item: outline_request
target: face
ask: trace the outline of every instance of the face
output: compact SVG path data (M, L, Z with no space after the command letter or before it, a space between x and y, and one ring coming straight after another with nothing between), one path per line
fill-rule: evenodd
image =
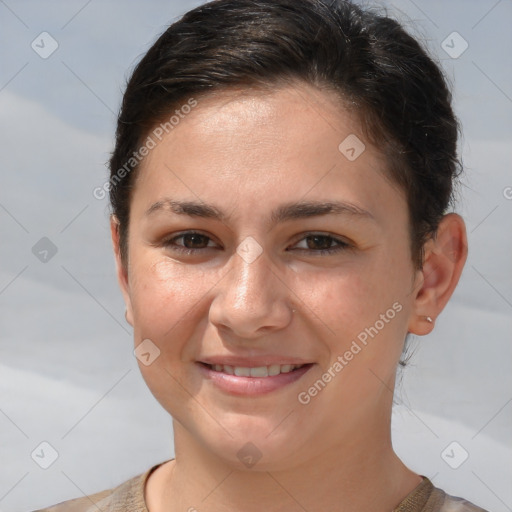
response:
M345 111L335 97L298 83L269 93L246 90L205 97L148 153L137 178L131 206L128 245L128 267L120 272L130 322L134 327L135 347L144 342L139 368L151 392L196 443L229 463L242 465L245 452L261 455L258 467L268 469L301 463L319 453L387 434L395 373L412 310L415 276L410 250L407 207L404 195L386 176L384 158L365 140L355 116Z

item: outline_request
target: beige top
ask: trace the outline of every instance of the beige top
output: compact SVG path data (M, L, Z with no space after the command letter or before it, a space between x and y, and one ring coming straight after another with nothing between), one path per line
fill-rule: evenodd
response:
M166 461L152 467L147 471L126 481L118 486L95 494L74 499L33 512L98 512L98 510L105 512L148 512L144 496L145 484L150 474L161 465L168 461ZM443 491L434 487L428 478L423 477L423 481L397 506L393 512L486 512L485 510L470 503L464 499L450 496Z

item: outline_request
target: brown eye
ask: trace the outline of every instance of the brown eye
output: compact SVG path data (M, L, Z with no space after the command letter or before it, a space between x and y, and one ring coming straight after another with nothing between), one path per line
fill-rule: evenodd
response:
M183 252L187 254L191 254L197 251L201 251L205 249L209 249L216 248L217 244L214 243L210 237L201 233L193 232L186 232L168 239L163 242L164 247L176 252Z
M323 250L330 249L334 240L332 237L325 236L319 235L313 235L306 237L307 242L306 242L309 249L318 250Z
M295 246L296 250L308 252L314 254L314 253L321 254L331 254L344 249L351 247L347 242L329 235L323 234L310 234L301 239Z
M209 237L204 235L195 233L187 234L177 237L183 239L183 246L187 248L192 249L204 248L208 246Z

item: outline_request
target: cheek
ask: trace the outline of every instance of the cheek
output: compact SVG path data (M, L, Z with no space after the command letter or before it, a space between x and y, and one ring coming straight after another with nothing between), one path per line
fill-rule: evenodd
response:
M131 298L136 329L136 339L141 337L164 341L169 344L168 339L172 337L172 331L180 331L180 339L184 339L181 331L186 327L201 308L201 300L214 284L217 273L210 273L202 271L199 266L187 265L181 265L168 259L146 257L140 260L133 273L134 279L131 285Z
M134 338L136 346L144 340L149 339L159 350L158 355L151 364L146 365L138 361L140 371L148 387L159 402L170 414L180 416L180 411L188 404L189 397L181 383L185 381L187 368L183 363L188 361L187 353L200 328L200 323L204 317L204 309L201 304L208 290L212 288L214 277L200 270L198 266L178 264L168 259L149 254L132 258L133 263L130 287L134 321Z
M386 373L395 366L401 353L403 340L406 334L407 318L406 289L403 284L404 278L392 275L388 258L383 252L382 258L375 259L372 264L359 269L354 266L308 279L309 292L302 290L303 296L307 297L306 304L309 310L313 311L325 328L326 334L323 338L329 347L331 361L351 350L347 355L354 363L350 364L351 370L344 373L349 374L364 366L366 373L369 368L381 369Z
M399 294L395 284L387 282L387 276L379 265L365 266L365 268L356 268L356 265L348 265L336 271L330 271L315 275L308 275L308 279L300 280L296 284L297 295L303 298L308 309L312 311L333 330L344 334L357 332L376 320L380 313L384 313L396 301Z

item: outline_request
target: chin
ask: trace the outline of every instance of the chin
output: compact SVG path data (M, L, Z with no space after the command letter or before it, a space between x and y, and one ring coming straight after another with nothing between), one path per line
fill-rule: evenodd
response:
M239 419L237 425L234 421L226 426L232 437L224 430L216 428L214 432L221 435L212 436L213 431L209 430L203 433L197 432L202 438L201 444L206 447L212 454L234 470L249 471L279 471L300 464L299 455L304 455L303 446L307 443L307 439L301 439L298 432L279 425L281 418L276 422L267 418L244 417Z

